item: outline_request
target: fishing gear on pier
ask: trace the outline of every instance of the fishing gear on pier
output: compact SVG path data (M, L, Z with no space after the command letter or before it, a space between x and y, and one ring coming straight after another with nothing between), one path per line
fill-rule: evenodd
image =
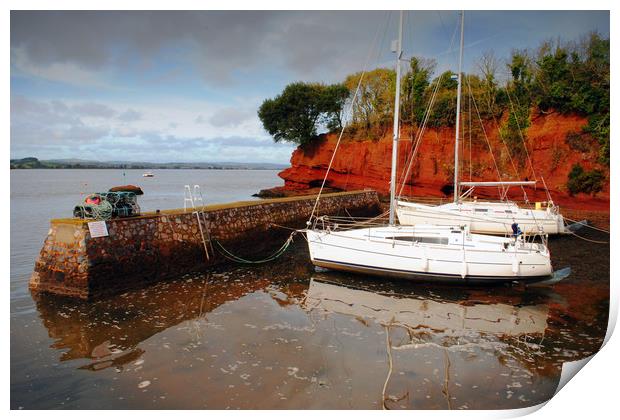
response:
M83 202L75 206L73 212L74 217L83 219L108 220L115 217L125 217L136 216L140 214L140 208L137 201L137 193L133 191L110 191L108 192L94 193L87 195Z

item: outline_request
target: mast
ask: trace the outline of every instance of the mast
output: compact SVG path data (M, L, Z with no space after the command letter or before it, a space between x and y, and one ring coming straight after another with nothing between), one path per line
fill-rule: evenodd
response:
M461 11L461 20L460 43L460 49L458 73L457 101L455 139L455 153L454 176L454 203L458 203L459 193L459 186L458 182L459 172L459 139L460 117L461 88L462 80L462 62L463 56L464 34L464 11Z
M400 11L399 30L398 40L396 47L393 51L397 53L396 62L396 81L395 94L394 117L393 135L392 154L390 190L390 201L389 224L394 225L395 214L396 186L396 171L398 156L399 123L400 88L400 77L401 75L400 62L402 54L402 43L403 21L403 11Z

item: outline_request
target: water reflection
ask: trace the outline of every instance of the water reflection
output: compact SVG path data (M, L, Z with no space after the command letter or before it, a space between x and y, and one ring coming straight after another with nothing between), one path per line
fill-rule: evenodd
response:
M297 253L273 265L253 268L235 268L194 275L100 301L86 303L35 295L37 311L52 341L51 346L67 377L88 383L104 383L110 390L103 393L81 387L81 402L74 407L159 408L353 408L478 409L523 407L543 402L552 395L559 379L562 362L590 355L600 343L600 331L592 332L587 327L601 322L571 310L571 296L556 292L561 289L539 289L426 287L399 281L386 281L333 272L318 273L304 262L304 256ZM69 385L49 380L44 384L60 395L72 392Z
M330 281L327 276L315 277L311 280L304 306L309 309L319 308L328 311L365 318L370 318L382 324L401 326L411 331L420 330L447 331L453 335L464 336L471 332L497 334L501 336L516 336L528 334L543 334L547 327L548 305L544 304L519 306L502 303L486 303L452 302L411 294L395 293L383 294L373 290L373 283L369 283L362 289L347 287Z
M187 277L181 280L162 284L142 291L131 291L115 297L89 303L70 299L64 299L46 295L36 295L35 300L37 309L49 334L55 341L51 348L64 350L60 356L60 362L76 359L89 359L93 362L80 367L84 369L97 370L109 367L120 367L136 360L145 352L138 347L140 343L160 332L186 321L192 321L195 334L200 334L200 322L207 322L207 314L226 302L237 300L248 293L268 287L269 282L263 279L252 283L229 281L226 274Z

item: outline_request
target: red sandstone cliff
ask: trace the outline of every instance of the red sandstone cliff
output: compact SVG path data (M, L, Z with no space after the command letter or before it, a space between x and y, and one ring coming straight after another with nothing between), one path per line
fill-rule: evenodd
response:
M538 181L544 178L554 200L558 204L573 208L609 211L609 168L596 163L599 148L594 139L589 139L589 152L580 152L572 149L567 143L566 135L571 132L579 132L588 121L583 117L553 113L534 116L527 132L527 145ZM373 188L383 194L389 191L390 166L392 143L389 129L380 140L353 140L344 138L337 153L328 178L327 187L343 190ZM426 130L404 190L404 195L442 197L441 187L452 183L454 154L454 128L442 128ZM309 147L296 149L291 158L291 167L281 172L279 176L284 179L285 185L274 190L286 193L301 194L310 192L320 185L337 141L337 135L329 134ZM497 161L503 180L533 179L532 171L526 161L522 166L518 167L516 175L495 124L491 122L484 125L493 153L489 153L489 147L481 134L472 141L471 153L473 180L499 180L493 159ZM598 168L606 174L604 189L594 197L582 194L570 198L566 186L569 171L577 162L587 170ZM406 138L400 142L398 173L402 173L407 158L411 153L410 127L402 127L401 137ZM462 154L462 180L468 180L470 171L468 134ZM528 189L527 194L530 201L547 199L540 181L536 190ZM497 195L497 189L476 192L479 197ZM513 188L513 196L518 199L524 198L520 188Z

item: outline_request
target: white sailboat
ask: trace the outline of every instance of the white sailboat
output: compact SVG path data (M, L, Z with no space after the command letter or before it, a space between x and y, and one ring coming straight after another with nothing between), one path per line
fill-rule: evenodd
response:
M461 87L463 48L464 14L461 14L461 32L457 96L457 114L455 135L454 192L453 202L439 205L431 205L407 201L399 198L397 205L397 213L399 222L404 225L413 225L421 223L436 224L454 223L467 225L472 232L501 235L516 233L519 229L528 234L560 234L569 232L565 227L563 216L559 213L559 209L550 198L545 208L539 203L532 209L519 207L516 203L506 200L500 202L469 200L476 187L497 187L505 189L515 186L535 186L537 181L483 182L459 182L459 138Z
M400 64L402 52L402 33L403 15L401 11L398 41L396 45L396 93L395 97L390 210L389 225L376 225L370 221L343 226L342 222L325 216L314 218L314 212L305 230L311 261L317 266L338 270L429 281L449 280L464 283L499 283L512 281L535 282L549 279L552 273L549 251L544 243L536 243L527 240L525 235L506 237L472 234L468 226L453 222L442 225L421 225L405 226L395 224L396 167L399 135Z
M423 204L399 199L397 206L398 221L403 225L456 223L468 226L472 232L497 235L513 234L513 227L519 229L528 234L542 233L547 234L561 234L569 232L565 226L563 217L559 212L557 207L551 204L544 208L537 208L531 209L519 207L516 203L509 201L496 202L492 201L467 201L461 196L451 203L436 205ZM480 182L476 183L460 182L459 186L502 186L508 183ZM522 185L525 183L517 182L509 185Z

